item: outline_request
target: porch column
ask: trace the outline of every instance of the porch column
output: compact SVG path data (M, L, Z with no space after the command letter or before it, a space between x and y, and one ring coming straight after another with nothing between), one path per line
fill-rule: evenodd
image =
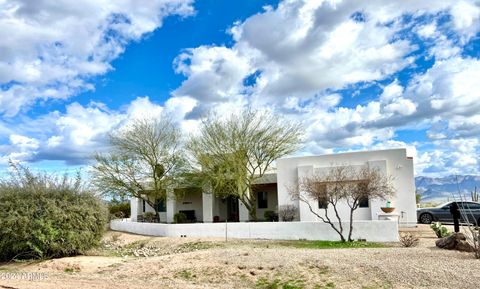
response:
M242 222L248 222L249 220L249 212L248 210L243 203L239 200L238 202L239 206L239 221Z
M204 191L202 191L202 202L203 218L203 222L205 223L209 223L213 222L213 203L214 197L212 193Z
M139 212L140 210L138 209L142 207L139 206L140 200L137 198L134 197L130 199L130 203L131 209L130 215L131 221L135 222L137 221L137 217L140 213Z
M174 217L176 210L176 198L174 194L174 190L172 189L167 189L166 209L167 219L167 223L173 223L174 221Z

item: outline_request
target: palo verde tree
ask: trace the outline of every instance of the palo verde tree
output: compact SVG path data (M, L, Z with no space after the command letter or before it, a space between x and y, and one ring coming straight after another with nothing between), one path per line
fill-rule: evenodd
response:
M185 158L183 152L180 129L167 117L160 118L138 119L121 129L110 134L109 138L110 150L106 153L97 153L95 157L96 163L93 167L92 176L93 183L102 193L119 197L134 197L142 199L154 209L158 219L158 204L167 200L167 188L172 187L178 181L185 171Z
M353 166L334 166L323 173L314 171L309 175L304 177L299 180L297 185L288 189L293 198L307 204L310 211L322 221L330 225L339 235L341 241L353 241L352 237L353 227L353 216L363 200L385 199L395 193L392 183L392 177L384 174L377 169L366 166L356 170ZM339 206L347 206L349 213L348 215L349 227L347 238L345 238L344 231L344 220L345 216L340 213ZM312 201L318 202L318 208L314 205Z
M247 109L223 119L215 115L211 116L203 121L198 136L192 138L187 147L198 170L196 175L200 176L202 184L211 188L213 193L219 195L231 195L237 197L247 209L252 220L256 220L256 197L251 192L251 188L259 178L263 177L274 161L279 158L293 152L298 148L301 137L301 129L299 124L282 118L269 112Z

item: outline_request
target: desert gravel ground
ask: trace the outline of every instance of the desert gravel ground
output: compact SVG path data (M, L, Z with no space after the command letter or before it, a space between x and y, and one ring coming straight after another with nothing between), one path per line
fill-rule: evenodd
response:
M120 233L109 232L105 238L108 248L91 252L86 256L64 258L32 263L18 263L4 264L0 266L0 288L204 288L467 288L479 288L480 272L480 260L474 259L472 254L437 249L434 244L436 238L427 226L421 226L409 230L421 237L420 244L414 248L404 248L394 243L385 248L319 249L303 249L283 246L280 242L266 241L232 240L226 243L222 240L216 239L181 238L156 238ZM19 276L12 279L13 275L26 272L38 273L37 277L48 277L42 280L20 280ZM129 251L117 248L136 247L141 242L143 249Z

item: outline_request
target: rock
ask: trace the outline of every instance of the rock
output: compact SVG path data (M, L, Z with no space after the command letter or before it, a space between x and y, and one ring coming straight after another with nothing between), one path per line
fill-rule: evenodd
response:
M474 248L466 241L459 241L459 242L456 247L456 250L464 252L473 252L474 250Z
M436 242L436 246L440 248L451 250L457 250L467 252L472 252L473 250L472 246L466 241L466 238L464 234L460 233L455 233L450 236L439 239Z

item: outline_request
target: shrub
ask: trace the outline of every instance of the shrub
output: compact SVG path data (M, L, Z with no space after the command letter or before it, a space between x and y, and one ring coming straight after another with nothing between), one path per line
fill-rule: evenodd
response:
M453 232L449 232L448 229L439 222L434 222L436 223L432 223L431 226L430 226L435 233L438 238L443 238L451 235L452 233Z
M153 212L145 212L143 215L145 222L151 222L149 223L156 222L158 219L155 213Z
M417 246L419 242L419 238L416 236L410 233L402 233L400 236L400 242L403 247L413 247Z
M131 210L130 209L130 203L128 202L124 202L120 203L113 203L109 204L109 209L110 217L111 219L120 218L129 218Z
M297 213L297 207L293 205L289 204L285 205L283 205L279 207L279 214L280 220L287 222L290 222L295 220Z
M46 258L69 256L79 254L98 244L106 227L107 221L107 213L106 206L96 197L82 188L79 176L74 183L66 176L59 178L43 174L33 174L26 168L14 166L14 171L11 178L0 180L0 260Z
M275 212L271 210L268 210L264 212L264 218L266 221L273 222L278 221L278 214Z
M174 216L174 223L186 223L187 219L187 216L183 213L179 212L181 213L176 213Z

